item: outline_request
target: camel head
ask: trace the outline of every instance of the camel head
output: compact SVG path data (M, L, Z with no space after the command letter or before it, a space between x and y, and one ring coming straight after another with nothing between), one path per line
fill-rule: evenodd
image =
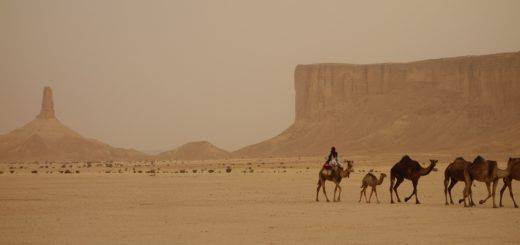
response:
M347 163L347 167L346 169L342 171L342 177L346 177L349 178L350 173L354 171L353 166L353 161L349 160L345 160L343 161Z
M439 160L431 159L430 160L430 165L432 169L432 171L437 171L439 170L435 167L438 161Z

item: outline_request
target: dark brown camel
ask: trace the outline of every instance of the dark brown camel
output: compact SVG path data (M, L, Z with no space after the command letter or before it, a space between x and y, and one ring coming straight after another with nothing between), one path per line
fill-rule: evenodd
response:
M488 191L488 195L486 198L479 201L479 204L484 204L491 196L493 199L493 209L498 207L495 202L495 196L497 184L499 179L507 177L508 173L504 170L499 169L496 161L486 160L482 156L477 156L471 164L465 169L464 174L465 182L464 197L459 202L464 202L464 206L467 207L466 200L469 196L469 206L475 206L473 201L471 189L474 181L485 182ZM491 182L493 186L491 190Z
M341 195L342 190L340 185L342 178L348 178L351 172L353 172L353 161L347 161L347 169L344 170L343 167L338 166L330 173L325 173L328 171L322 168L319 173L319 179L317 184L316 201L319 201L318 194L321 187L326 198L326 201L329 202L328 196L327 196L325 188L325 183L327 180L335 183L334 195L333 202L340 201ZM336 200L336 192L339 188L339 194Z
M457 157L453 162L448 165L444 173L445 176L444 181L445 205L454 204L452 197L451 191L452 189L459 181L464 182L464 169L472 163L470 162L465 160L461 157ZM449 203L448 202L448 193L450 201Z
M500 192L500 207L503 207L502 200L503 194L506 188L508 188L509 192L514 204L514 207L517 208L519 207L516 202L512 191L512 180L519 180L520 182L520 158L509 158L508 162L507 167L508 176L504 178L504 185L502 188Z
M424 169L417 161L411 159L409 156L405 155L402 159L393 166L390 173L390 185L391 203L394 203L393 199L393 195L392 191L395 191L396 196L398 202L401 202L397 190L400 184L406 179L411 180L413 185L413 191L409 197L405 198L406 203L411 197L415 195L416 200L416 204L420 204L417 195L417 187L419 178L422 176L428 175L434 168L438 160L430 160L430 165Z

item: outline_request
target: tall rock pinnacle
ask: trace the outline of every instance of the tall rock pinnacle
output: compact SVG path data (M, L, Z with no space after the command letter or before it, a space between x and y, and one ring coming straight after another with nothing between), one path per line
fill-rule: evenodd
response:
M51 119L55 118L55 113L54 108L52 91L50 87L46 86L43 91L43 96L42 101L41 110L37 118L46 119Z

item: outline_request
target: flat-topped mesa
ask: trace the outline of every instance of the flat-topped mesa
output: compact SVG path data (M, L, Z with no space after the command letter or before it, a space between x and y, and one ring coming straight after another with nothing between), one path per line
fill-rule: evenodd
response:
M334 146L341 152L360 154L372 153L435 152L452 154L456 152L479 153L515 153L520 151L520 100L520 52L476 56L469 56L418 61L406 63L392 63L359 65L351 64L320 64L298 65L294 73L295 83L295 123L279 135L263 142L238 150L234 155L247 157L282 156L320 156L326 154L327 147Z
M50 87L46 86L43 90L43 96L42 101L41 110L37 118L44 119L54 119L55 117L55 113L54 109L52 89Z

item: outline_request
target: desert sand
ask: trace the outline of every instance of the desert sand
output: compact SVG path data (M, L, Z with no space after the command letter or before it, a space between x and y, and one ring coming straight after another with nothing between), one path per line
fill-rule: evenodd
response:
M118 162L88 163L0 164L0 244L243 244L314 244L318 243L339 244L371 244L375 243L408 244L419 242L429 244L517 244L520 239L518 228L520 224L519 209L514 209L510 198L506 193L503 208L493 209L491 201L473 208L465 208L461 205L444 206L443 172L451 156L414 154L424 164L429 157L441 159L437 171L421 178L418 191L422 204L407 203L389 204L388 177L378 189L381 204L358 202L361 180L372 168L378 177L380 172L388 172L393 163L399 159L398 155L379 156L353 156L355 172L342 182L343 192L341 202L326 202L321 193L321 202L315 202L316 181L321 159L301 158L279 159L275 158L188 162ZM474 189L475 201L485 197L485 184L477 183ZM399 190L402 197L411 193L411 183L406 181ZM461 197L463 183L458 183L453 192L454 200ZM497 159L502 169L506 164L499 155L487 157ZM332 198L333 186L329 181L327 187L329 198ZM518 182L513 182L513 189L518 190ZM229 166L231 173L224 171ZM73 173L64 174L64 169Z

